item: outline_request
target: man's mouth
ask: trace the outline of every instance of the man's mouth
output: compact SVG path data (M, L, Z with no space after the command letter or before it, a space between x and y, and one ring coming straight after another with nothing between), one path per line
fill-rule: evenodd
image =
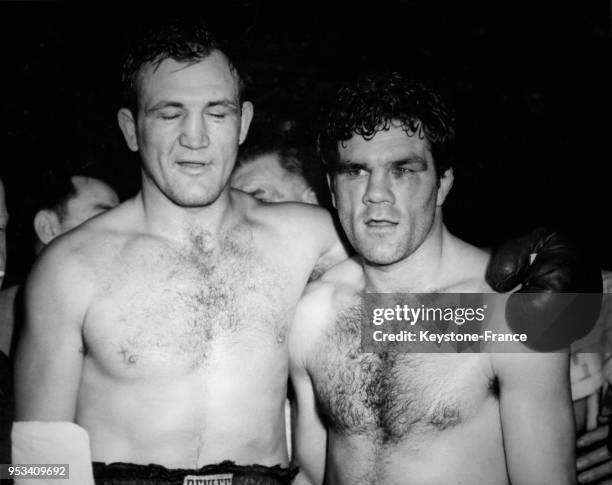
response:
M209 162L198 160L180 160L176 162L176 163L184 173L194 175L199 175L203 173L207 170L207 167L211 165Z
M209 163L204 161L192 160L180 160L176 162L177 164L183 167L195 167L193 168L202 167L208 165L209 165Z
M380 218L368 218L365 222L366 226L373 228L381 228L394 227L398 225L398 222L390 219Z

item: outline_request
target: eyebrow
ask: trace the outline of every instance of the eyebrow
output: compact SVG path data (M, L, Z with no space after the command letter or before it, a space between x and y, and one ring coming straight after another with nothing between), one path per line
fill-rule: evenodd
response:
M393 160L385 163L385 167L386 166L398 167L406 165L419 165L423 167L423 168L427 167L427 160L422 157L418 156L410 156L410 157ZM338 169L345 167L364 169L368 169L368 163L356 162L349 160L340 160L336 165Z
M237 111L239 107L237 103L228 99L224 99L226 100L213 101L206 104L206 108L223 107L233 110Z
M419 156L412 156L407 158L393 161L389 162L389 164L395 167L399 167L405 165L419 165L427 168L427 160Z
M340 160L336 165L338 169L339 168L347 167L356 168L366 169L367 168L367 164L359 162L355 162L350 160Z
M145 113L149 113L168 108L179 108L181 109L185 107L185 104L180 102L164 100L161 100L154 105L150 107L146 108ZM211 101L205 104L205 109L215 108L220 106L234 111L238 111L238 104L230 99L220 99L222 100Z

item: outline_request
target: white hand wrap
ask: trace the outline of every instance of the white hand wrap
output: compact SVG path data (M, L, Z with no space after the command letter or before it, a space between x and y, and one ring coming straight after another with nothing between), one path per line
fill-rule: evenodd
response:
M45 479L15 479L16 485L79 485L94 485L89 438L87 431L72 422L14 422L11 435L12 445L12 464L69 464L69 480Z

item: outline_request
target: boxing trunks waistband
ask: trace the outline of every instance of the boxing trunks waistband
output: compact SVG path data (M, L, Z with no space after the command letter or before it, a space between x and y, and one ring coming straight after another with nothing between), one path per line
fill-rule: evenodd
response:
M127 463L116 463L106 464L98 462L93 462L93 472L96 485L287 485L291 484L298 471L296 465L285 469L279 465L271 467L260 465L237 465L231 461L225 461L218 464L208 465L196 470L180 469L168 469L162 466L153 464L147 465L139 465Z

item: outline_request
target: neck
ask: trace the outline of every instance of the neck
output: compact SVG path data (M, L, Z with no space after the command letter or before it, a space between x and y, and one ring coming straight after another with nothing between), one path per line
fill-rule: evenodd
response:
M399 292L410 293L421 293L432 292L444 286L443 281L445 273L445 264L448 241L452 236L441 222L441 218L437 218L424 242L409 256L391 265L375 265L362 260L365 279L365 288L367 292L384 293Z
M232 223L234 204L230 194L229 186L223 190L217 199L208 205L196 207L186 207L178 205L170 200L155 187L148 187L144 186L136 198L136 202L141 204L144 216L145 226L148 233L180 242L188 240L193 237L194 231L201 233L206 232L213 237L222 235Z

